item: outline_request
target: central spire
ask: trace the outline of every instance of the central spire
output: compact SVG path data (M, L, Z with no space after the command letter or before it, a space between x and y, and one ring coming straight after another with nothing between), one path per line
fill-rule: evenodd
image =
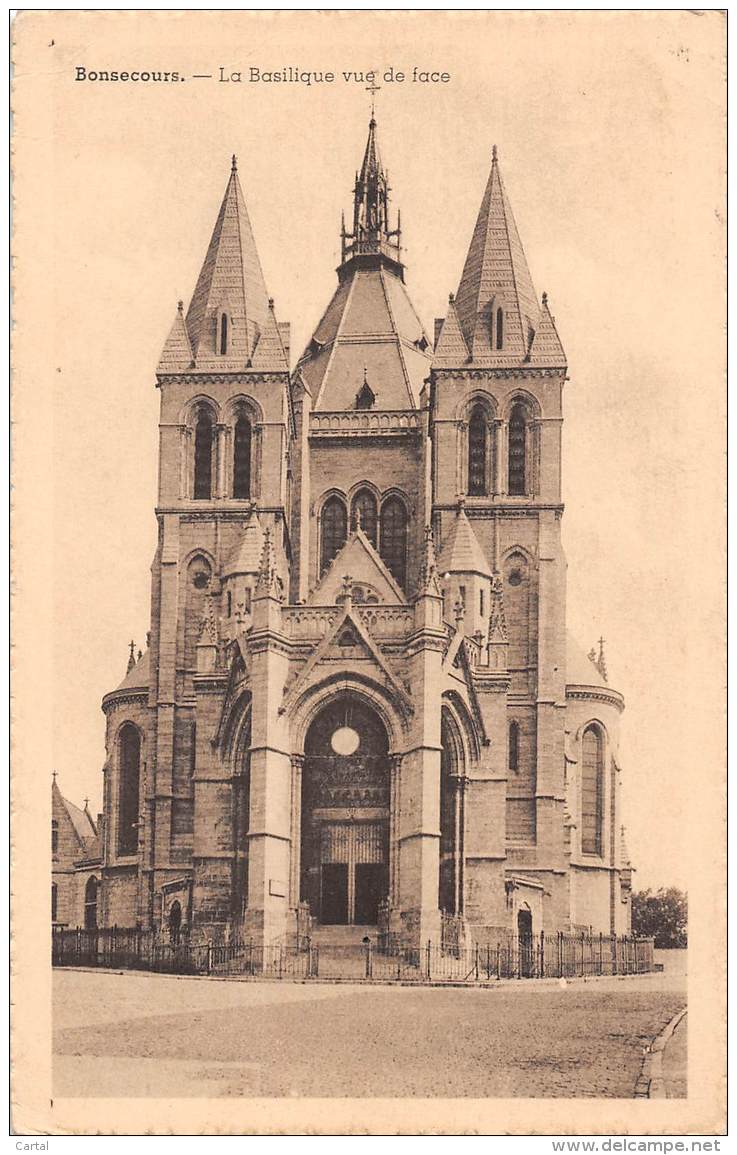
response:
M341 231L342 267L354 257L383 255L400 264L400 222L398 213L396 228L390 229L388 207L390 190L379 152L376 120L372 110L363 162L360 171L356 175L354 190L353 232L346 232L344 220Z

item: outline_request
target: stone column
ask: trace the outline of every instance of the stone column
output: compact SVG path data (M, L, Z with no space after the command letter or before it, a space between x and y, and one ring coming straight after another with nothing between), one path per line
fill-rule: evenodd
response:
M507 446L507 423L502 420L495 421L496 431L496 441L495 454L496 472L495 495L503 495L507 492L506 471L506 460L508 455Z
M294 754L291 760L292 769L291 792L291 842L290 865L290 906L296 910L300 901L301 843L301 817L303 756Z
M180 479L179 494L180 498L185 499L190 496L189 487L189 471L191 443L191 430L185 425L180 426Z
M226 465L227 459L227 436L228 430L226 425L219 423L216 427L216 484L215 497L222 498L227 497Z

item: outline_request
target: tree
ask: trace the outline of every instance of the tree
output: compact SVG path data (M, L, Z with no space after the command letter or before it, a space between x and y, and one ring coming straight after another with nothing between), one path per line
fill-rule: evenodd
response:
M655 894L650 889L632 894L632 929L635 934L646 937L654 937L655 948L683 948L687 946L687 895L676 888L660 888Z

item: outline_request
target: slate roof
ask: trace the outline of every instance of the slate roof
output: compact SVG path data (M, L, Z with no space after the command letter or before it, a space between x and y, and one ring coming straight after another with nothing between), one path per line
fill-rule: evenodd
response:
M566 358L545 299L541 308L537 297L509 199L504 186L497 155L494 148L491 170L480 208L457 292L439 336L434 363L438 368L462 365L466 362L499 367L530 365L565 368ZM500 305L503 310L503 347L498 351L493 343L493 316Z
M234 158L231 172L206 255L186 316L179 310L162 352L157 372L179 372L193 368L199 371L238 371L248 367L264 371L288 371L288 363L280 331L269 299L250 221ZM217 330L219 315L226 312L229 319L228 352L222 356L217 351Z
M224 563L222 570L223 577L239 574L258 573L263 549L264 534L257 516L253 513L245 527L239 540Z
M148 688L150 676L150 655L148 649L139 660L126 675L122 682L117 686L114 692L123 690L144 689Z
M355 409L357 396L365 380L375 396L374 410L418 409L421 391L431 365L431 345L404 286L399 224L392 230L388 217L388 185L379 154L375 120L372 115L363 161L354 190L353 233L342 232L342 262L338 272L339 285L298 363L298 370L313 399L313 411L343 411Z
M354 409L356 398L365 378L376 397L374 408L378 410L417 409L422 385L430 370L431 358L429 341L400 277L387 266L357 268L339 285L298 364L299 369L314 399L313 410L318 411L342 411Z
M567 631L566 640L566 684L610 688L595 664L581 647L571 633Z
M457 514L442 542L437 564L438 571L441 575L447 573L475 573L488 577L492 577L492 569L474 532L463 508L459 507Z
M368 583L383 601L392 604L406 604L406 597L386 565L361 528L356 528L351 533L310 595L307 603L316 605L335 604L343 583L343 577L348 574L356 584Z

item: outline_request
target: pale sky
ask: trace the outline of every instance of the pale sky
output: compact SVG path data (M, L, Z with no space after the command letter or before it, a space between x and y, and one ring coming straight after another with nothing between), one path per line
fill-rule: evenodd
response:
M568 560L568 620L584 649L604 633L611 684L626 696L620 755L624 778L624 809L636 886L686 885L697 858L692 831L701 791L722 782L724 406L723 151L723 65L719 14L664 13L438 14L429 28L420 14L367 14L359 36L352 14L313 15L295 40L287 14L149 13L170 20L167 52L149 53L142 13L77 13L74 26L61 23L47 80L53 126L46 153L43 273L52 315L34 318L33 330L50 356L42 385L52 395L53 453L36 484L53 483L55 498L51 552L53 607L53 764L66 797L100 806L105 735L99 699L123 678L130 637L142 646L149 626L150 568L155 546L158 396L153 373L179 298L190 299L235 153L268 288L280 320L291 320L293 364L334 289L340 221L364 147L370 103L361 83L325 86L230 84L190 79L192 73L296 65L304 69L433 68L450 72L449 84L384 84L376 99L379 140L396 207L401 208L408 290L429 334L457 285L496 143L502 171L537 292L547 291L570 364L564 399L564 544ZM188 81L170 86L97 85L73 81L76 66L179 68ZM53 767L37 766L39 786Z

